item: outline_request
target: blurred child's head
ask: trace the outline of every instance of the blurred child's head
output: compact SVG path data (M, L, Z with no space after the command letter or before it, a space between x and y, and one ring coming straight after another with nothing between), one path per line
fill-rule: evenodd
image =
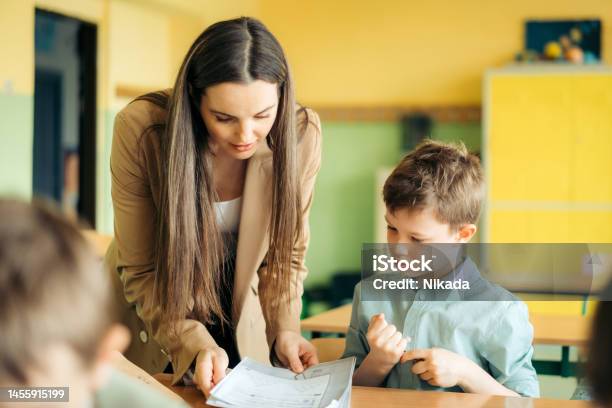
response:
M406 155L386 180L383 190L383 195L386 206L387 237L388 243L456 243L469 241L476 232L476 227L484 194L484 178L478 157L468 152L463 144L449 144L431 141L425 141L417 146L415 150Z
M53 211L41 205L31 205L16 201L0 199L0 297L0 385L55 386L70 386L70 401L75 404L103 383L108 360L114 350L124 350L129 340L129 335L124 327L115 324L115 315L112 303L110 282L78 229Z
M589 348L589 356L587 368L588 379L592 389L594 400L602 407L612 407L612 299L612 280L607 288L602 292L601 299L606 299L599 302L595 316L593 320L591 338Z

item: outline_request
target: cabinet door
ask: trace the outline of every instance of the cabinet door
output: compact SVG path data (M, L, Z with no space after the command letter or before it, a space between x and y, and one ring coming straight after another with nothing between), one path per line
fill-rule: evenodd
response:
M608 210L590 210L586 211L574 211L569 213L570 235L568 242L603 243L608 243L612 242L612 211Z
M548 210L492 209L489 214L490 229L489 242L496 243L562 243L570 241L570 221L569 214L565 211Z
M572 79L572 131L574 139L573 143L575 149L571 166L573 177L571 200L575 202L602 203L612 204L612 74L593 74L591 75L577 76ZM607 226L612 230L612 224Z
M488 154L486 158L490 158L489 189L489 200L534 201L567 201L570 197L570 169L569 165L571 154L571 77L567 75L518 75L499 75L491 78L490 89L488 128Z

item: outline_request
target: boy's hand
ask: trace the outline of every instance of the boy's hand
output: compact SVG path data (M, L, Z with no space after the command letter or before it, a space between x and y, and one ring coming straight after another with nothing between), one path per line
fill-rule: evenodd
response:
M445 388L452 387L457 385L462 386L464 375L464 368L470 366L471 360L448 350L440 348L431 348L429 349L417 349L405 352L401 358L400 362L414 361L412 368L412 372L431 385Z
M386 321L382 313L373 316L370 321L366 336L370 349L369 355L371 359L384 366L393 366L398 363L405 352L405 348L410 340L409 338L402 338L402 333L398 331L394 325L389 325Z

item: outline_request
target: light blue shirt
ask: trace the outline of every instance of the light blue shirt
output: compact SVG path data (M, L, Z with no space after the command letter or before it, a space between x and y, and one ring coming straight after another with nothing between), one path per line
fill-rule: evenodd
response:
M101 389L96 392L94 398L90 407L101 408L129 407L166 408L188 408L188 405L180 399L174 399L151 386L144 383L139 380L116 370L112 370L112 374L107 384Z
M451 351L468 358L480 366L501 384L523 396L539 397L539 385L536 372L531 362L533 351L533 329L530 323L526 305L501 287L489 283L481 277L474 263L468 259L460 265L462 276L478 287L479 299L501 299L497 300L457 300L461 296L451 290L444 292L445 301L441 299L440 291L416 290L386 291L387 300L361 300L362 285L372 284L366 280L361 282L355 287L351 320L346 339L346 346L343 357L355 356L357 368L370 350L366 337L369 322L373 315L383 312L388 323L392 324L407 337L412 338L406 350L438 347ZM460 387L446 388L434 387L411 372L412 362L395 365L383 383L384 387L423 390L440 390L462 392Z

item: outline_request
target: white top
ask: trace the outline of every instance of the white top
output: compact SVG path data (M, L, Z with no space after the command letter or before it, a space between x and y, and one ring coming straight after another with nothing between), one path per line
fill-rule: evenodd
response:
M238 228L240 221L240 216L242 197L237 198L232 200L219 202L215 202L214 205L216 213L216 219L221 231L225 233L227 232L234 233L238 232Z

